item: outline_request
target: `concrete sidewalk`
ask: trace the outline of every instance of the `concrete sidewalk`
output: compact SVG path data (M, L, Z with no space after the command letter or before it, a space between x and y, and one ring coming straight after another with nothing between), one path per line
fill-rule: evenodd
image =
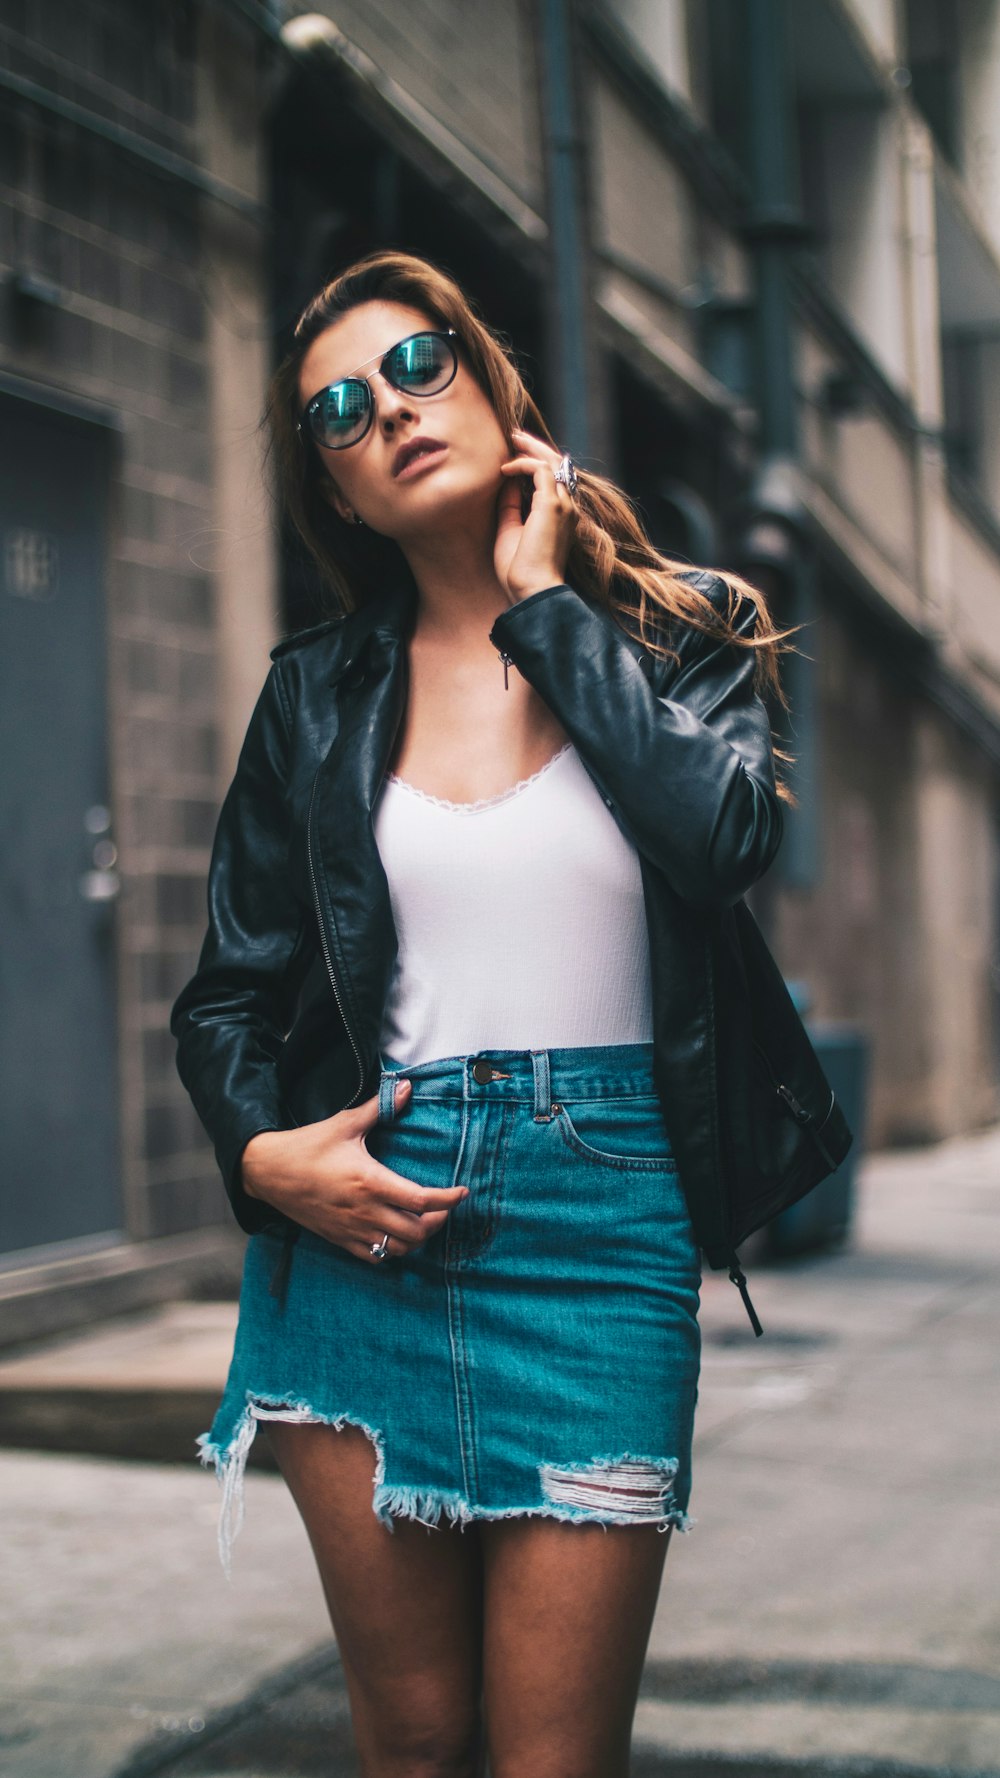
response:
M930 1149L869 1156L859 1166L859 1214L851 1252L751 1271L751 1292L767 1332L755 1342L737 1293L723 1275L706 1274L703 1292L704 1365L696 1437L692 1533L673 1538L636 1721L634 1772L722 1778L777 1774L1000 1776L1000 1412L1000 1127ZM228 1586L216 1560L217 1486L192 1460L182 1465L9 1450L0 1452L7 1541L0 1623L0 1765L9 1778L136 1778L167 1773L258 1778L354 1775L348 1719L318 1580L303 1529L280 1478L259 1469L247 1475L247 1517ZM122 1322L0 1366L0 1421L45 1422L53 1444L77 1397L87 1397L79 1426L105 1426L105 1449L127 1448L130 1413L158 1387L170 1405L163 1422L179 1445L203 1427L225 1372L234 1306L189 1304Z
M852 1253L756 1275L753 1292L766 1332L759 1342L746 1339L728 1281L712 1276L705 1286L705 1354L696 1455L696 1529L671 1550L635 1731L666 1748L797 1759L816 1772L830 1759L872 1761L879 1772L905 1767L1000 1772L1000 1264L1000 1128L923 1151L872 1157L862 1165L857 1237Z

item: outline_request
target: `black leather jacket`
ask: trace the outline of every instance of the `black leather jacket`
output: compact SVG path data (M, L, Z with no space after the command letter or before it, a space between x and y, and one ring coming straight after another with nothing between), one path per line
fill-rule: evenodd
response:
M397 944L386 877L374 840L371 812L405 706L408 662L405 640L415 615L415 591L403 581L362 609L294 635L276 647L218 823L208 885L209 924L196 973L180 993L170 1014L180 1075L212 1140L237 1222L248 1233L270 1226L293 1238L300 1226L242 1190L241 1152L254 1133L319 1121L377 1090L379 1036ZM489 638L554 711L641 865L653 973L654 1075L696 1234L712 1267L734 1262L726 1177L750 1099L750 1047L731 1040L724 974L711 965L721 921L773 861L783 835L767 711L751 685L756 654L680 623L667 635L681 662L647 655L609 611L559 584L515 602L496 619ZM724 611L729 594L719 577L693 569L686 575ZM790 1081L822 1117L815 1080ZM751 635L757 610L744 599L739 628Z

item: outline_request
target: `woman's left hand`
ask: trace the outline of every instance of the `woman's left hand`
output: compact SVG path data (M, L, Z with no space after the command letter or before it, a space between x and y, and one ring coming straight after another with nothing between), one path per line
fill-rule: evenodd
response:
M550 586L562 584L579 514L567 486L554 480L553 472L558 466L563 454L532 434L515 429L512 440L519 454L501 465L501 471L508 480L499 497L494 561L496 572L512 603ZM535 486L527 519L521 517L521 477L531 476Z

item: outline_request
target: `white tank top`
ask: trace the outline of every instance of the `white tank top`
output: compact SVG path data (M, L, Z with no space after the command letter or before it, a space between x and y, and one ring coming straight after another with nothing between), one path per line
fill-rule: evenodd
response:
M570 741L537 772L494 797L458 804L417 789L390 772L383 781L372 813L376 842L386 874L399 945L381 1032L381 1050L403 1065L492 1048L530 1048L648 1042L653 1038L648 937L638 855L619 829Z

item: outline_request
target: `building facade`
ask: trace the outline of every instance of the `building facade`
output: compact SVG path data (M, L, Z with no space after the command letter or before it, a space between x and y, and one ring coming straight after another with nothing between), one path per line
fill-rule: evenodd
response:
M315 585L273 519L260 429L267 375L304 300L342 263L379 244L423 252L455 273L509 338L558 437L637 498L659 547L691 562L742 568L772 596L776 618L805 625L786 664L797 797L777 863L751 899L786 974L806 988L811 1016L861 1025L871 1042L866 1145L934 1140L997 1118L1000 1041L1000 409L1000 0L364 0L331 0L309 15L257 0L194 0L172 5L39 0L1 34L0 397L6 465L4 703L10 772L4 796L11 977L0 1026L15 1198L0 1244L8 1267L227 1228L229 1216L208 1143L175 1075L168 1008L197 958L213 825L275 637L315 618Z

